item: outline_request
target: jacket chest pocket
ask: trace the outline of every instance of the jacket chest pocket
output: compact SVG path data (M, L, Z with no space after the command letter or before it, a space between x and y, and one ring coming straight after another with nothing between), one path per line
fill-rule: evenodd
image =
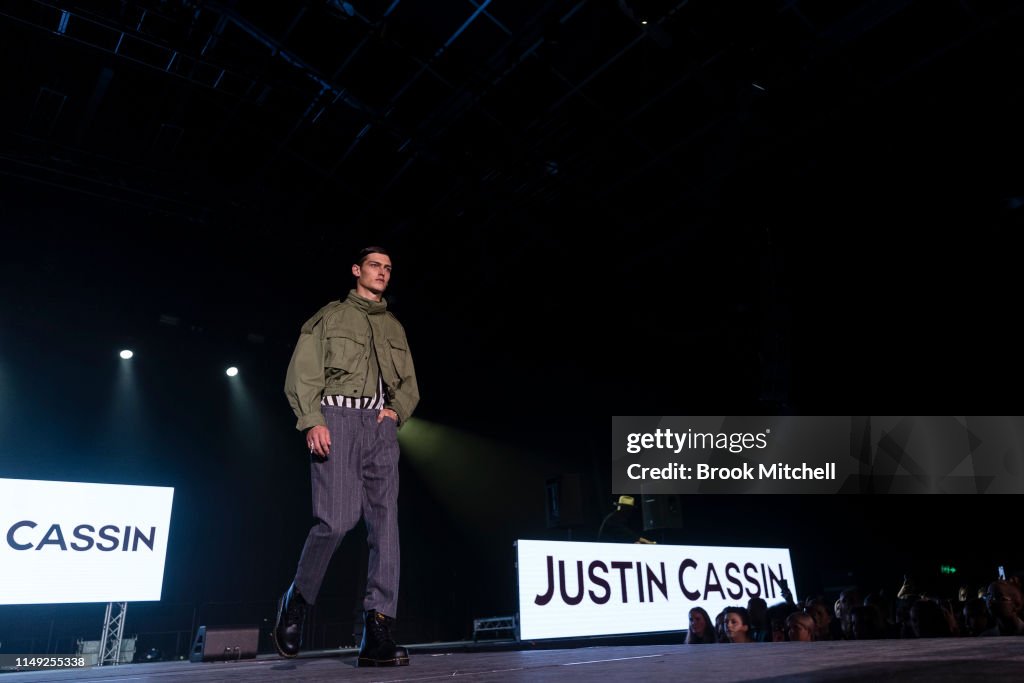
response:
M410 356L407 343L403 340L388 339L388 345L393 365L398 376L399 382L410 374Z
M354 372L365 354L365 343L351 334L342 333L336 336L330 336L326 338L325 358L324 366L328 368L334 368L343 370L347 372Z

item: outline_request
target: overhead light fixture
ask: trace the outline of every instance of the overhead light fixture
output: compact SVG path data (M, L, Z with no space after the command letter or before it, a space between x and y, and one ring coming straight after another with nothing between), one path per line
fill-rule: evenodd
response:
M119 351L120 358L127 360L133 358L133 351L126 349Z
M233 366L229 367L226 371L227 376L232 377L237 376L239 372L238 368Z
M348 17L352 17L355 16L355 8L351 3L340 0L328 0L328 5L338 10Z

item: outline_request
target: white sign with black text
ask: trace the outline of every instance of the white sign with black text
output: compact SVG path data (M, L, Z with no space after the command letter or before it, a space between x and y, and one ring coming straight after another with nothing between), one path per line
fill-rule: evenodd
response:
M769 605L782 601L783 581L796 594L789 549L596 543L518 540L517 545L520 638L525 640L685 630L688 626L688 611L695 606L703 607L712 618L728 605L745 606L751 597L763 597Z
M24 604L151 601L160 600L174 488L32 480L0 479L0 604Z

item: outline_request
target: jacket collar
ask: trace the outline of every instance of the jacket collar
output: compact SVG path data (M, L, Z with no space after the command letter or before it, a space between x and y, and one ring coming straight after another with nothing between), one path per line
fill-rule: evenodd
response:
M382 298L379 302L368 300L358 295L354 289L348 293L346 300L356 306L366 314L371 315L381 314L385 312L387 308L387 304L386 300Z

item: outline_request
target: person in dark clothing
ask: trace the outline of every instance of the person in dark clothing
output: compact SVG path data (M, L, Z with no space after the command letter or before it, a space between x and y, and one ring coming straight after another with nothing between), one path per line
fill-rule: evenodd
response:
M598 532L598 541L609 542L618 542L648 544L654 544L654 542L643 537L629 526L629 522L635 507L635 500L632 496L624 495L619 497L615 505L615 509L604 518Z

